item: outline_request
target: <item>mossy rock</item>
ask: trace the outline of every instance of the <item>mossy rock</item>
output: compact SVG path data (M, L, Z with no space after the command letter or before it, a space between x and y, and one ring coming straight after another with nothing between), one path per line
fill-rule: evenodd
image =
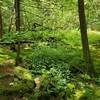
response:
M0 95L23 95L28 92L32 92L34 89L35 88L34 84L35 86L34 82L34 78L32 78L32 75L29 70L26 69L19 66L17 67L15 67L13 71L13 73L1 73L0 76L1 77L0 80Z
M15 67L14 73L18 78L23 79L30 80L34 80L34 78L32 76L31 72L28 70L20 66L16 66L18 67Z

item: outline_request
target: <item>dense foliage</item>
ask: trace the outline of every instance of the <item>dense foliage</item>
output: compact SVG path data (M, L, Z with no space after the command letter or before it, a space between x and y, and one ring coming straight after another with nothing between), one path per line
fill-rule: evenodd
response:
M100 13L99 15L100 9L100 0L84 0L85 12L86 16L88 38L89 42L88 46L90 47L90 51L91 57L93 61L93 67L95 72L95 76L91 76L88 71L91 70L92 66L89 70L86 64L87 63L83 56L84 52L82 44L82 36L79 30L81 30L79 16L79 12L77 0L17 0L0 0L0 59L0 100L99 100L100 98L100 60L99 62L100 56ZM17 9L16 6L18 4L17 1L19 1L20 5L20 9ZM18 15L20 15L19 20ZM16 63L17 59L19 61ZM15 28L19 28L19 30Z

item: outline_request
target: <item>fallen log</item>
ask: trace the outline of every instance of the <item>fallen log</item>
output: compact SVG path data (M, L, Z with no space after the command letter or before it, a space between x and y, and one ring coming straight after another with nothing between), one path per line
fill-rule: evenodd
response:
M13 42L0 42L0 45L7 45L18 44L19 42L22 44L31 43L31 44L35 42L31 41L18 41L20 42L17 41Z

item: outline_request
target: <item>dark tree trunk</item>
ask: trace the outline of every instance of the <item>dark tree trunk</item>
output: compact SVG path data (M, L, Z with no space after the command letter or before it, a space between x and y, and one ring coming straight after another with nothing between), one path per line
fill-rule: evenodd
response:
M2 10L1 5L2 7L2 1L0 1L0 38L2 38L3 33L3 29L2 16Z
M16 31L18 31L19 33L20 29L20 0L15 0L15 12L16 22L15 20L16 27Z
M89 50L89 46L87 32L87 28L85 14L84 4L84 0L78 0L78 4L79 14L80 28L81 33L81 37L83 49L83 53L86 64L87 71L89 75L94 76L95 71L94 70L93 63L91 59L90 51Z
M15 23L16 27L16 31L17 31L19 35L20 32L20 0L15 0L15 16L16 20ZM20 45L19 36L17 38L18 43L17 48L16 64L17 65L21 64L20 63Z

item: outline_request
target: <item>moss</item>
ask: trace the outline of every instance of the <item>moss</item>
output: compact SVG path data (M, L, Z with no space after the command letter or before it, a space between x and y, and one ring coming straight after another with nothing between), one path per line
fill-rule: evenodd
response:
M16 66L18 67L15 67L15 73L17 76L18 77L21 79L32 80L33 80L33 79L32 75L30 71L20 66Z
M100 97L100 86L95 86L95 95L99 97Z

